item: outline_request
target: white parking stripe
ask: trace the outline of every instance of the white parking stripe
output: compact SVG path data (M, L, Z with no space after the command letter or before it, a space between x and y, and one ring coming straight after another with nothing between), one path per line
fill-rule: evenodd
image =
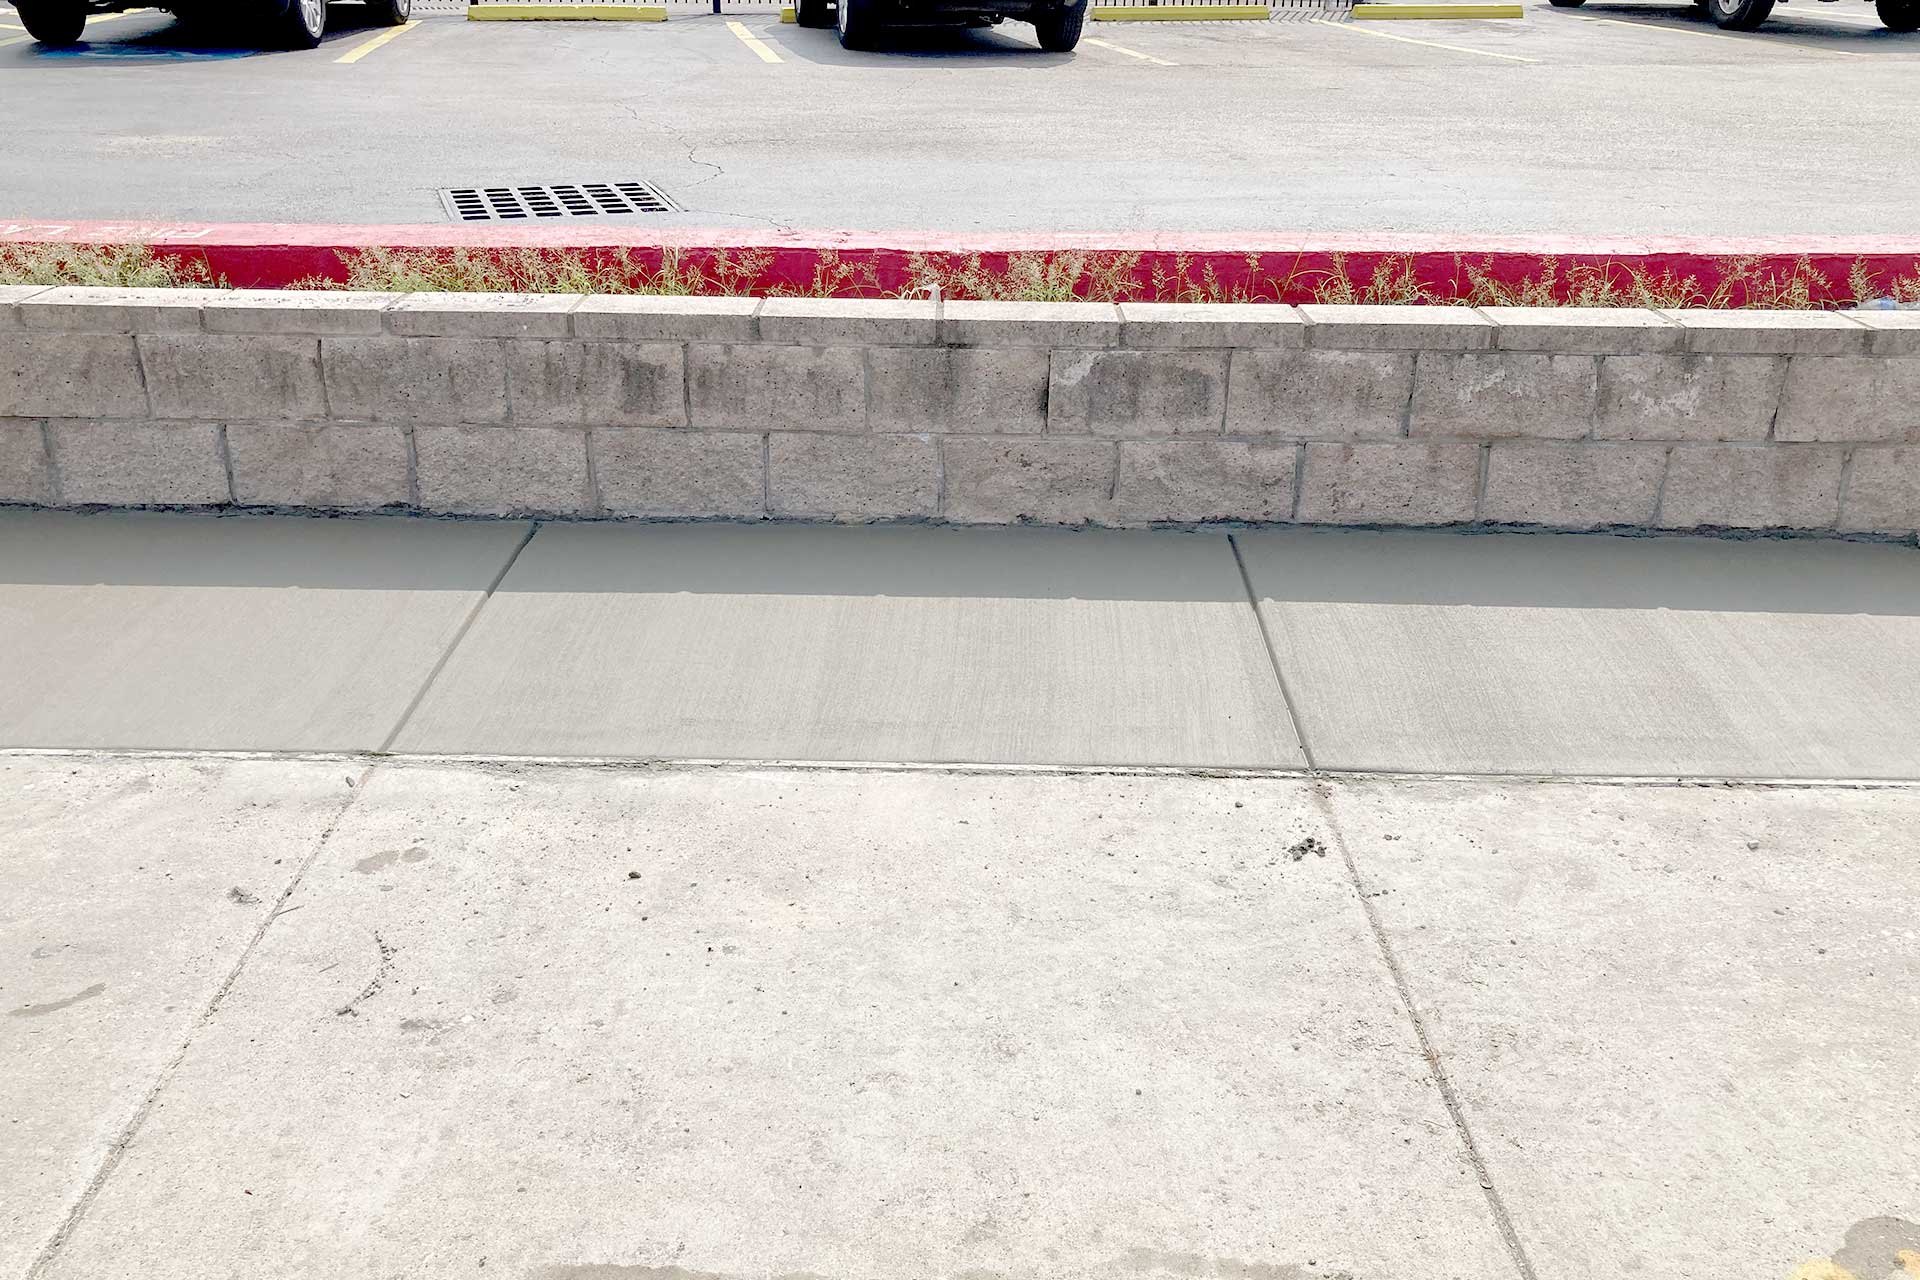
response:
M1332 22L1324 19L1316 19L1314 24L1326 26L1353 33L1433 48L1528 64L1538 63L1538 59L1462 46L1418 39L1349 23Z
M1673 26L1662 22L1641 22L1581 15L1572 15L1585 22L1606 24L1640 30L1651 30L1693 37L1714 39L1760 45L1813 56L1829 55L1862 58L1872 55L1846 50L1812 47L1788 43L1759 34L1738 35L1719 31L1703 31Z
M1101 39L1090 37L1083 37L1083 43L1118 53L1159 66L1175 66L1175 63Z

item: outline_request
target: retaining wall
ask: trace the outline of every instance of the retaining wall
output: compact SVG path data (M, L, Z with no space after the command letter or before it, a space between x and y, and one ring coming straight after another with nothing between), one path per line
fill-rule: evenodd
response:
M225 506L573 516L887 519L1125 525L1229 521L1409 525L1480 522L1566 528L1775 528L1912 535L1920 525L1920 312L1675 312L1609 310L1050 304L0 288L0 502L63 506Z

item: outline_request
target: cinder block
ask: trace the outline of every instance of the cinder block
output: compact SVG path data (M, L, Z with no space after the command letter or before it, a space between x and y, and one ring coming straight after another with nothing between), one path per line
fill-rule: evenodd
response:
M1867 351L1869 330L1838 312L1674 309L1660 314L1681 327L1686 335L1686 351L1710 354L1803 354L1836 355L1861 354Z
M43 422L31 419L0 419L0 503L48 504L55 500L49 459L46 453Z
M571 314L574 336L585 339L727 343L755 341L757 334L755 318L762 300L743 297L665 297L622 295L594 295L585 299Z
M1348 439L1398 437L1403 434L1413 388L1415 359L1412 354L1364 351L1272 351L1236 350L1232 355L1226 426L1227 435L1277 435L1292 438Z
M1908 441L1920 439L1920 358L1795 356L1790 360L1773 438L1786 441Z
M998 347L1066 347L1107 348L1120 345L1121 321L1118 306L1106 303L1065 303L950 301L943 304L938 340L952 345Z
M1048 431L1055 433L1090 433L1098 435L1136 437L1222 434L1226 400L1228 353L1224 351L1065 351L1053 351L1048 408Z
M591 432L590 445L600 504L611 515L662 517L744 517L765 513L765 440L759 434L609 428Z
M776 515L826 517L844 520L932 516L938 503L938 447L931 435L842 436L776 433L769 438L768 487L771 511Z
M0 285L0 332L16 330L24 326L18 311L19 304L30 298L47 291L50 286L36 285Z
M688 351L688 390L692 426L703 429L760 431L769 430L857 433L867 430L864 359L861 348L769 345L694 345Z
M1047 524L1106 523L1112 520L1117 453L1114 442L1090 439L1037 439L951 436L941 438L945 486L943 515L959 523L1035 522Z
M154 418L316 419L326 416L327 406L323 390L318 339L298 336L182 335L142 335L138 340Z
M146 418L148 401L133 338L126 336L21 332L0 334L0 417Z
M1614 355L1671 352L1683 350L1688 331L1651 309L1584 307L1480 307L1479 313L1495 325L1495 346L1503 350L1564 354Z
M1920 310L1856 310L1840 313L1869 330L1867 352L1879 356L1920 356Z
M1305 345L1306 319L1293 307L1277 304L1226 304L1121 302L1122 343L1129 348L1300 348Z
M576 515L592 510L584 432L575 429L531 426L513 427L421 426L414 433L419 504L428 511L457 514L512 515Z
M1842 531L1907 534L1920 530L1920 446L1878 448L1874 447L1855 449L1846 483L1839 526Z
M1838 446L1761 444L1757 445L1681 446L1672 450L1658 523L1665 528L1703 527L1820 529L1836 524L1843 458Z
M1601 358L1595 436L1604 439L1690 441L1765 439L1771 427L1787 362L1775 356L1638 355Z
M1488 438L1580 439L1592 430L1597 393L1596 358L1582 355L1421 352L1417 358L1414 392L1408 434Z
M1259 522L1290 520L1294 501L1297 444L1207 441L1121 441L1113 517L1123 523L1229 520Z
M931 300L788 298L767 298L758 312L758 334L760 341L814 346L903 344L922 345L934 342L936 331L935 305Z
M1046 428L1050 358L1048 351L1034 348L873 347L867 352L870 427L877 432L895 431L982 434L1033 434Z
M48 424L61 502L70 505L146 506L151 505L221 505L231 501L227 473L221 450L218 425L203 423L56 421Z
M663 427L687 425L683 349L679 344L659 343L518 341L506 343L509 401L514 422L606 426Z
M108 333L119 334L199 332L202 327L203 304L227 291L213 289L135 289L100 287L65 286L43 290L20 305L20 319L24 327L73 333Z
M1470 443L1393 442L1345 444L1319 443L1306 446L1298 518L1303 521L1336 524L1431 525L1468 521L1475 518L1482 446Z
M585 299L580 295L473 293L414 293L392 304L385 312L389 333L418 337L517 338L532 337L565 337L570 335L570 313Z
M320 340L330 414L335 420L418 421L473 424L505 421L507 404L502 343L483 339L414 339L394 337L331 337Z
M1483 350L1493 347L1494 325L1466 306L1316 305L1301 306L1300 311L1308 322L1307 345L1318 348L1356 350Z
M409 448L404 429L396 425L274 422L228 424L227 438L235 503L250 505L356 510L410 505Z
M1485 521L1567 528L1588 528L1619 525L1645 526L1652 522L1666 463L1667 446L1657 444L1500 442L1491 446L1479 516Z
M249 334L287 334L321 336L380 334L384 329L384 312L406 294L370 292L279 290L210 291L200 311L207 332Z

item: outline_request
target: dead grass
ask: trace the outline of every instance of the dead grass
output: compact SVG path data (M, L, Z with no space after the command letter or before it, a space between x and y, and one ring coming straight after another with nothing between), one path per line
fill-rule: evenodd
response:
M1857 259L1843 281L1834 281L1805 257L1783 268L1752 257L1720 260L1701 276L1649 271L1632 263L1562 263L1545 258L1537 272L1514 281L1497 271L1494 261L1456 258L1450 278L1422 280L1412 256L1382 256L1360 270L1343 254L1310 269L1297 259L1284 275L1273 273L1260 255L1247 255L1238 265L1180 255L1147 263L1142 252L1066 251L949 257L921 254L908 259L905 288L884 288L874 263L820 250L806 281L770 281L774 257L768 250L393 249L375 247L342 254L344 281L310 277L294 288L405 291L741 296L866 297L921 295L935 287L947 298L968 300L1235 303L1313 300L1332 304L1814 309L1854 306L1885 300L1920 305L1920 261L1911 272L1874 272ZM148 287L227 287L200 260L125 246L0 245L0 284Z
M0 285L28 285L163 288L186 287L225 287L225 281L214 278L203 261L155 254L149 246L140 243L105 246L78 245L0 245Z

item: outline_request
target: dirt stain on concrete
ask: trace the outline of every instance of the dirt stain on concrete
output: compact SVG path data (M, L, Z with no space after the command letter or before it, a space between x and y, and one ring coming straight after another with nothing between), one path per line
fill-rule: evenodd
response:
M1127 1252L1123 1261L1127 1267L1140 1272L1168 1272L1183 1276L1217 1278L1221 1280L1313 1280L1310 1272L1296 1264L1263 1263L1231 1258L1215 1258L1197 1254L1171 1252L1135 1247Z
M1829 1258L1805 1263L1793 1272L1790 1280L1920 1280L1920 1225L1901 1218L1885 1216L1860 1220L1847 1230L1842 1247Z
M8 1011L10 1017L35 1017L53 1013L68 1008L81 1002L101 995L106 989L105 983L95 983L75 994L62 999L39 1004L28 1004Z
M425 848L415 846L405 850L387 850L370 855L357 861L353 866L356 871L363 874L371 874L392 866L399 862L416 863L423 861L429 856Z
M750 1277L692 1270L673 1265L653 1266L605 1264L554 1265L539 1273L540 1280L758 1280ZM768 1280L829 1280L825 1277L804 1271L765 1278Z

